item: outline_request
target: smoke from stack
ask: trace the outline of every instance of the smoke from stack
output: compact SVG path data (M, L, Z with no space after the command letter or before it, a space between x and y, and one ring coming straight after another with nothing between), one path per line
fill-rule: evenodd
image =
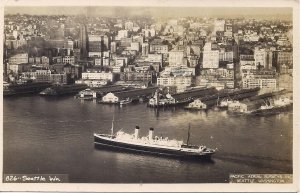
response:
M139 126L136 126L135 129L135 134L134 132L135 139L138 139L139 135Z
M149 130L149 140L153 140L153 136L154 130L155 129L151 128Z

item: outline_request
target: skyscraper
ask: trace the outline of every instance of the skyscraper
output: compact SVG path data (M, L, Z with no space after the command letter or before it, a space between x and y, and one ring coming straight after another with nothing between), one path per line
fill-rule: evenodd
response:
M83 25L85 24L81 25L80 29L79 40L80 56L81 59L86 59L88 54L88 49L87 30L85 25Z

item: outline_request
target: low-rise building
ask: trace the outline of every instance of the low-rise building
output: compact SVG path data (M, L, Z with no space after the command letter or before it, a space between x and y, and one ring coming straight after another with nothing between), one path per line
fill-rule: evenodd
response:
M24 54L17 54L9 58L9 64L24 64L28 63L28 54L26 53L22 53Z
M74 64L75 63L75 59L74 56L65 56L62 58L62 62L65 64Z

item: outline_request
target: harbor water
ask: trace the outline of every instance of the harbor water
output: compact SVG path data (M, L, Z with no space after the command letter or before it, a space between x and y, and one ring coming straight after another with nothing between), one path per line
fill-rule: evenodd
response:
M94 101L84 101L69 97L50 98L38 96L15 97L4 98L3 107L3 138L4 142L3 174L69 174L69 182L76 183L226 183L229 179L229 174L263 174L292 174L292 140L293 136L292 127L292 112L288 112L269 116L237 116L229 115L226 111L212 110L191 112L178 107L159 109L148 108L145 103L128 104L122 107L115 105L99 104ZM94 149L93 132L110 134L111 122L114 115L115 122L115 131L121 129L126 132L133 133L136 125L140 126L140 136L147 136L150 127L154 127L154 135L186 141L189 122L191 126L190 143L219 149L210 162L205 162L198 160L186 160L148 155L142 155Z

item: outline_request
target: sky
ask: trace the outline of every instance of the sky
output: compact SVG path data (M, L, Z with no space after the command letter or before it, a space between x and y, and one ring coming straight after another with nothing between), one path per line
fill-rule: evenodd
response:
M199 16L218 17L235 17L240 16L258 18L266 18L275 17L285 19L292 19L292 8L283 8L257 7L253 8L245 7L205 7L172 7L174 8L166 7L94 7L51 7L5 7L5 14L16 14L45 15L76 15L99 16L105 16L109 17L116 16L143 16L166 17L185 17L190 16L195 17Z

